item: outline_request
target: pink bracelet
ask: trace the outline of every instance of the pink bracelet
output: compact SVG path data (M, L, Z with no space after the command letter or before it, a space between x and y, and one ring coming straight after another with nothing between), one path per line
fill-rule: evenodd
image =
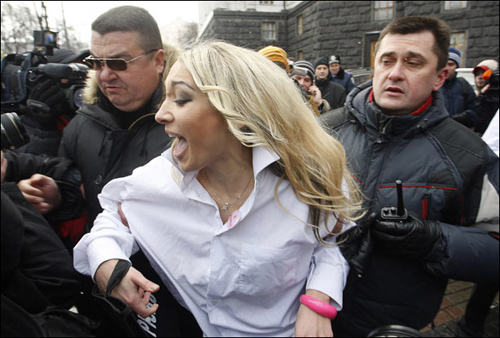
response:
M332 320L336 317L337 313L337 309L333 306L305 294L300 297L300 303L304 304L306 306L310 309L319 314Z

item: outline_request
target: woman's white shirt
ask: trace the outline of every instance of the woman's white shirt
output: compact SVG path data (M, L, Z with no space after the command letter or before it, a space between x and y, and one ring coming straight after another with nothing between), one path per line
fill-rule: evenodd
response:
M137 168L130 176L113 180L105 186L99 198L104 211L98 216L90 233L84 236L74 249L74 267L81 273L93 276L100 264L109 259L129 259L140 247L152 262L159 275L170 279L164 283L176 289L171 293L182 298L181 303L186 305L194 315L205 335L210 336L293 336L300 295L307 289L318 290L332 297L332 304L341 310L342 294L350 268L337 246L325 247L318 244L308 220L309 207L297 199L288 181L281 181L278 190L279 200L286 210L279 205L274 196L275 188L278 178L267 167L279 158L263 147L254 147L253 152L253 167L256 187L240 209L232 214L226 223L222 223L217 205L196 178L197 172L183 173L172 160L170 149L144 166ZM118 212L120 202L130 227L123 225ZM330 217L329 224L331 230L336 222L335 217ZM334 245L335 236L327 240ZM323 228L322 237L327 234ZM350 223L344 229L354 225Z

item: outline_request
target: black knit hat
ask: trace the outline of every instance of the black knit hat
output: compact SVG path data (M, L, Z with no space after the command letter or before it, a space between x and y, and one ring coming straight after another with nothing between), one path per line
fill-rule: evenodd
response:
M314 66L315 70L319 65L324 65L328 67L329 66L328 59L329 58L324 57L320 57L316 59Z

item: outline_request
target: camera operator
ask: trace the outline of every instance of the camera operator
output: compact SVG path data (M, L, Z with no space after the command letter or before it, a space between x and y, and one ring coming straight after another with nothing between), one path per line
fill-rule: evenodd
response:
M38 65L37 73L30 74L28 99L20 107L21 118L31 138L31 142L15 150L18 152L23 152L37 154L44 154L50 156L56 156L61 138L63 129L75 115L75 111L79 108L78 97L78 92L74 92L72 87L68 87L70 80L66 79L60 75L51 76L46 70L54 64L75 65L88 55L88 51L77 54L67 49L56 49L52 56L46 56L47 64L42 64ZM82 64L77 66L82 68L79 72L86 75L87 68ZM83 88L83 79L76 81L82 83L77 90Z
M498 68L492 69L483 70L481 77L487 84L482 88L480 93L475 100L477 119L474 128L475 132L481 135L484 133L499 107L499 71ZM480 66L474 68L474 74L478 73Z
M31 139L30 143L16 149L17 152L24 152L56 156L64 128L74 116L76 111L82 104L82 93L89 68L83 64L83 59L89 55L89 51L85 50L77 54L69 49L57 49L57 33L48 31L34 31L35 50L22 54L10 54L2 58L2 115L6 112L15 112L20 115ZM47 45L44 35L52 35L53 43Z

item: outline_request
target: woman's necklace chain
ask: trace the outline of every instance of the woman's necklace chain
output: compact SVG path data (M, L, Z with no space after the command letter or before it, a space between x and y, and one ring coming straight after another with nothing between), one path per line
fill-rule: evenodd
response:
M221 208L224 212L228 213L229 206L233 204L233 205L237 203L245 193L253 178L253 174L250 178L245 187L241 193L234 202L223 202L221 198L217 195L214 189L212 187L208 176L205 172L205 174L209 188L212 193L216 198L219 202L221 206Z

